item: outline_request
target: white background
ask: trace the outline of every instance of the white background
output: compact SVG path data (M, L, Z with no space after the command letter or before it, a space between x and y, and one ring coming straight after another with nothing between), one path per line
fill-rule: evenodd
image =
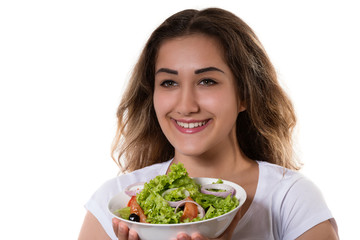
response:
M110 157L110 148L116 127L115 113L123 88L133 66L149 34L166 18L177 11L189 8L222 7L235 13L248 23L255 31L265 47L279 74L280 80L293 100L298 115L297 142L297 152L304 165L302 172L314 181L322 191L337 221L342 239L354 239L358 234L359 198L355 195L359 188L359 106L359 69L360 43L359 30L360 16L354 1L209 1L102 1L98 0L26 1L9 0L0 2L0 185L0 239L76 239L85 213L83 206L94 191L104 182L118 173L117 167Z

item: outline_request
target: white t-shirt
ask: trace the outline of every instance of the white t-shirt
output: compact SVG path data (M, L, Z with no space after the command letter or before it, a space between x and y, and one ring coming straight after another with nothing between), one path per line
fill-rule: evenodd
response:
M250 240L273 240L291 240L295 239L314 226L324 221L329 219L337 232L337 225L318 188L310 181L298 172L292 171L270 163L258 161L259 167L259 178L255 196L249 208L238 224L234 232L232 239ZM132 183L148 181L156 176L165 174L172 160L163 163L157 164L126 174L117 177L108 181L97 190L86 204L85 208L91 212L99 221L108 235L115 240L117 239L113 231L112 224L112 217L107 208L107 204L111 198Z

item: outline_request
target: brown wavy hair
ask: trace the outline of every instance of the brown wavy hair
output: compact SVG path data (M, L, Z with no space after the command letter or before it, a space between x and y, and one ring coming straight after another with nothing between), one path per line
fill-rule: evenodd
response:
M217 39L223 47L226 61L235 78L239 97L246 105L246 111L239 113L236 123L237 138L240 149L251 159L269 162L291 169L299 169L299 164L293 159L292 134L296 122L296 118L292 104L278 82L276 72L262 45L253 31L247 24L235 15L225 10L217 8L209 8L200 11L191 9L179 12L166 19L152 34L148 40L133 71L129 84L123 95L117 111L118 127L112 149L112 155L123 171L132 171L152 164L166 161L174 156L174 148L167 140L160 127L154 110L153 101L155 66L158 51L162 43L166 40L182 36L199 33L204 34Z

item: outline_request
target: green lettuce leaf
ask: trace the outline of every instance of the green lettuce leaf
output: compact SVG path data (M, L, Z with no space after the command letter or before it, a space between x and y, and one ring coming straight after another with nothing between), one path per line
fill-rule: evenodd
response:
M125 219L129 219L130 213L130 207L124 207L126 208L122 208L115 211L120 217Z

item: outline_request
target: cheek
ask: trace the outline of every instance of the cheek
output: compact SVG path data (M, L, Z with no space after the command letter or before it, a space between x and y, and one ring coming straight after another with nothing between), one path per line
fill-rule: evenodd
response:
M157 95L155 90L153 98L153 103L156 115L157 115L158 118L159 114L159 108L161 111L161 105L163 101L161 101L161 99L158 94Z
M198 99L201 99L201 106L205 107L207 109L220 117L226 116L230 117L230 115L237 115L238 109L238 101L233 91L220 91L218 92L214 92L210 94L204 94Z
M154 107L156 114L160 122L162 116L164 115L170 110L171 106L171 98L166 94L155 91L154 92L154 98L153 96Z

